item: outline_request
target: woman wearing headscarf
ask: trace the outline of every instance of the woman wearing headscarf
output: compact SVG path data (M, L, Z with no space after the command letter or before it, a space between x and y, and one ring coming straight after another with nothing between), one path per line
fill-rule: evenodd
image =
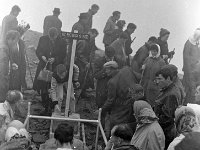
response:
M181 142L186 135L191 132L198 131L199 129L198 123L197 122L196 115L192 108L186 106L182 106L178 108L177 108L175 112L175 122L178 136L171 142L167 150L174 150L176 145Z
M185 104L190 103L194 103L195 101L195 97L196 87L198 83L200 72L199 73L200 59L200 49L199 45L200 35L200 28L199 28L195 30L193 34L186 42L184 46L183 53L183 69L182 69L184 73L183 80L183 84L185 88L186 94L185 100Z
M159 89L157 85L154 82L156 72L158 72L161 68L161 67L165 65L165 61L160 57L160 46L157 44L153 44L152 46L151 44L149 51L150 49L149 55L144 62L143 66L142 67L143 70L141 82L142 87L143 85L144 91L146 98L149 102L152 107L155 105L155 100L156 98L159 94Z
M138 123L137 126L135 133L132 138L131 143L133 145L141 150L164 150L165 146L165 138L164 133L158 122L158 119L153 110L151 106L145 101L139 100L134 103L134 114Z

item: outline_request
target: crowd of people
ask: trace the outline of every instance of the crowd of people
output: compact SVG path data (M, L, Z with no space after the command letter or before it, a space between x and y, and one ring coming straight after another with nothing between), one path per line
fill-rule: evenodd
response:
M80 98L88 98L87 89L94 89L96 93L95 101L98 108L102 108L101 122L103 126L106 136L109 140L105 148L107 150L181 150L196 150L200 145L199 139L200 139L198 114L186 104L198 102L194 94L199 85L200 63L200 49L199 45L200 35L200 28L197 28L192 36L186 41L183 52L183 70L184 74L182 82L178 76L178 68L174 65L170 63L175 52L168 49L168 39L171 33L167 29L161 28L159 33L159 37L151 36L145 44L138 49L135 55L131 57L133 51L131 45L134 40L131 37L137 27L134 23L129 23L125 29L126 20L120 20L121 15L121 11L113 11L112 15L108 18L103 31L104 35L102 41L105 47L105 54L95 60L95 52L99 50L96 45L95 40L99 33L97 29L93 28L93 16L97 13L100 8L97 4L93 4L88 12L80 13L79 20L72 26L72 32L76 31L80 34L89 34L90 40L78 40L76 47L75 62L73 68L73 77L71 85L72 89L70 99L70 114L75 112L76 101L74 94L74 89L81 89ZM1 83L0 88L0 131L4 136L1 140L4 146L16 139L25 139L24 144L25 149L30 143L28 134L21 122L13 123L15 114L15 108L18 102L24 99L22 93L26 88L25 75L26 77L25 45L23 39L23 34L31 27L28 25L22 28L18 24L17 17L21 10L19 6L15 5L8 16L3 19L1 35L0 79ZM61 114L62 110L62 103L67 90L69 75L72 41L64 39L61 35L62 29L62 21L58 18L61 12L59 8L54 8L53 15L45 16L43 27L43 36L40 37L36 51L36 55L39 60L33 85L33 89L41 96L42 104L45 109L41 115L51 116L53 112ZM54 149L61 150L72 149L76 146L73 134L73 127L67 124L60 124L57 128L54 135ZM48 143L43 145L43 149L48 149ZM190 146L186 143L195 143ZM94 113L98 113L97 109ZM94 83L96 79L96 86Z

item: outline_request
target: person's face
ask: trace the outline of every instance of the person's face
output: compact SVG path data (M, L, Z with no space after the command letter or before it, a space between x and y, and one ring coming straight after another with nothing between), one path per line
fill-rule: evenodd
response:
M65 77L67 73L65 72L61 73L63 74L58 74L58 75L61 79L65 78Z
M114 56L110 57L109 57L105 55L106 57L107 62L108 61L112 61L114 58Z
M97 8L93 8L92 10L91 8L92 15L95 15L98 11L98 9Z
M54 34L56 35L49 36L49 37L51 41L55 41L58 36L58 34Z
M166 80L160 73L159 76L156 77L155 81L159 88L162 89L166 87L173 82L169 79L171 78L169 76Z
M163 41L166 42L168 40L169 36L169 34L167 34L161 37L162 42Z
M154 57L158 54L157 50L151 50L152 57L153 55Z
M115 20L118 21L120 19L120 15L122 14L119 14L115 16Z
M19 40L19 37L14 38L16 39L8 39L7 42L9 47L11 47L16 46Z
M13 15L17 17L19 15L19 11L15 11L14 10Z

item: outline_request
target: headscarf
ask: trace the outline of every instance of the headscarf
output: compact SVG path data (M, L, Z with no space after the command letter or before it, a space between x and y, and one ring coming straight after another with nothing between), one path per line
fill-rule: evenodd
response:
M189 38L190 43L194 45L198 45L199 43L200 32L200 28L197 28L194 32L192 36L190 37Z
M192 132L194 127L198 126L197 125L196 116L194 111L190 107L184 106L180 106L182 107L177 108L175 112L175 120L177 131L179 134L182 133Z
M158 44L154 44L150 46L149 57L156 58L158 58L160 55L160 46ZM158 52L156 56L153 56L151 52L151 47L155 47L153 46L157 46L157 48Z
M158 119L153 110L151 106L146 101L140 100L138 102L137 100L134 104L134 110L135 116L139 124L144 124L151 123L156 120Z

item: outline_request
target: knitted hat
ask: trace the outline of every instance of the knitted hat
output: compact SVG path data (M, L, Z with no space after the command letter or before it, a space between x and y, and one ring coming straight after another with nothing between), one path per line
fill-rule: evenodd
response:
M115 49L111 46L107 46L105 49L105 55L109 57L113 57L115 54Z
M170 34L170 33L167 29L161 28L160 31L159 35L160 33L160 37L162 37L166 35L166 34Z
M104 64L104 68L113 68L117 69L118 67L118 65L116 61L110 61Z

